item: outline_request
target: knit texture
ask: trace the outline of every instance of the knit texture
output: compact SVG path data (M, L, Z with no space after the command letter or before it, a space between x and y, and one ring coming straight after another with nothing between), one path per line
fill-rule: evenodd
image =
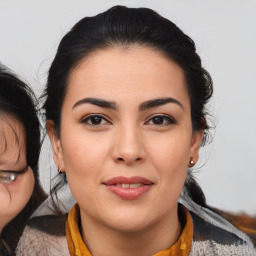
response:
M191 250L186 256L256 256L256 250L248 236L241 232L220 216L210 210L192 203L182 202L189 211L193 221L193 238ZM63 256L70 255L65 234L61 235L55 235L50 229L49 222L45 217L43 222L40 222L40 216L34 224L26 227L19 242L16 253L17 256ZM63 219L59 222L54 218L54 223L61 227L57 230L61 230L65 227L65 222ZM162 254L166 256L179 255L181 254L173 253L170 250L169 254ZM86 256L86 254L80 254L82 255Z
M68 248L66 238L66 236L59 236L51 235L36 229L27 226L24 231L16 250L16 255L25 256L69 256Z
M256 255L256 251L250 246L246 245L224 245L211 241L205 241L203 242L193 242L192 244L192 248L190 253L189 256L254 256Z

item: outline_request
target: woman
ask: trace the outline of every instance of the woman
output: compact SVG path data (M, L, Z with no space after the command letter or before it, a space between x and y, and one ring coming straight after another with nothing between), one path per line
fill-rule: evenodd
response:
M202 68L201 61L195 50L194 42L174 24L149 9L142 8L136 9L117 6L94 17L87 17L78 22L64 37L60 43L56 56L50 68L44 103L47 120L46 127L51 141L55 163L62 181L66 180L77 203L68 214L65 233L53 234L51 228L45 229L44 220L37 219L28 227L19 245L18 255L221 255L256 255L253 245L249 238L207 207L203 193L193 178L191 170L198 160L199 147L206 141L209 128L206 117L206 105L212 94L212 81L207 71Z
M33 101L34 97L32 93L28 87L14 75L9 72L4 67L0 66L0 199L1 203L0 212L0 255L13 255L18 241L29 218L34 210L44 200L45 195L39 183L38 172L38 161L40 150L40 127L39 122Z

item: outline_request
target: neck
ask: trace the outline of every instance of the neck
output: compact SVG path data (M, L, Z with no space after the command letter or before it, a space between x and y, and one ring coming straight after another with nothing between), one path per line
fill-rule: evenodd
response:
M178 217L177 209L173 214L142 230L133 232L126 232L113 229L103 225L96 224L93 219L88 216L81 215L82 235L84 240L92 255L97 256L108 256L110 251L112 256L141 255L139 256L153 255L160 251L170 248L179 238L181 231L181 226ZM86 218L86 222L82 221ZM92 239L96 237L98 239Z

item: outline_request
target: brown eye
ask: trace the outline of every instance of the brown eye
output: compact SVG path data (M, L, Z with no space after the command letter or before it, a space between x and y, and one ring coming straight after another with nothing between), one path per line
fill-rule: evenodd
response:
M98 125L101 124L102 120L102 118L98 116L95 116L90 118L90 123L94 125Z
M177 124L176 119L175 121L172 117L165 115L156 115L152 117L147 121L147 124L152 125L161 126L166 125Z
M159 125L163 124L165 120L164 119L163 117L155 117L153 118L152 119L152 123L158 125Z
M7 184L12 182L16 180L17 178L17 173L15 176L15 173L7 172L0 172L0 183L4 183Z
M89 115L91 116L87 116L84 120L83 118L82 123L83 123L93 126L98 126L108 124L110 123L102 116L100 115Z

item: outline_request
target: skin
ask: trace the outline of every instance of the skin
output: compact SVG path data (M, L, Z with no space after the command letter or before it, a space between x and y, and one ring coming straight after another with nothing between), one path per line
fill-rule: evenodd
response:
M23 127L19 122L12 117L6 117L1 119L0 130L0 169L3 170L19 171L25 167L27 163L26 158L25 135ZM8 224L14 217L18 215L21 210L25 207L31 196L34 188L34 176L32 171L29 166L29 170L23 174L18 176L16 180L10 183L6 184L0 183L0 200L1 204L0 211L0 233L6 224Z
M118 46L95 52L81 62L79 66L71 73L68 86L61 113L60 136L56 135L53 121L47 121L47 128L52 144L56 166L60 165L66 173L69 186L80 207L82 231L83 238L93 255L113 255L151 255L169 247L177 241L181 231L177 211L177 201L184 183L191 156L195 163L198 159L198 152L204 131L193 132L191 120L190 103L183 72L175 63L167 59L160 53L149 48L137 46L129 47L122 47ZM116 176L122 176L126 177L139 176L147 179L153 182L151 189L140 197L134 200L123 199L109 191L103 183ZM116 105L115 109L101 107L87 102L81 103L83 98L95 98L110 101ZM168 97L174 99L178 102L171 102L158 106L142 109L141 104L153 100ZM97 118L90 118L91 114L98 114Z

